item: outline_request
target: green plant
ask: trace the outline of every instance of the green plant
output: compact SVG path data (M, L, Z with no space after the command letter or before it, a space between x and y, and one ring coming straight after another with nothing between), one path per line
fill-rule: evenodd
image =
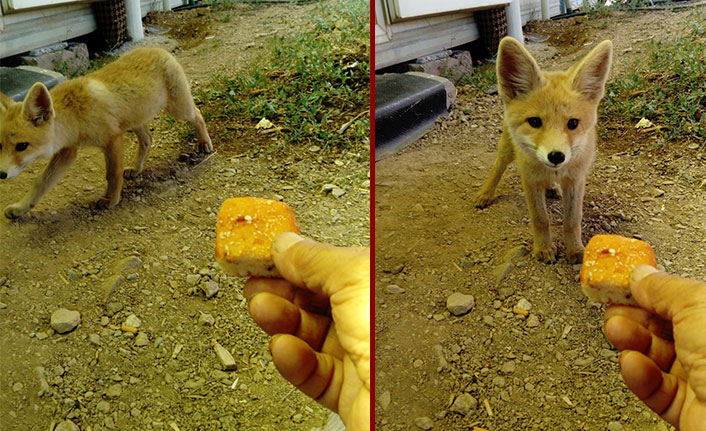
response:
M369 3L363 0L334 0L320 5L312 19L315 25L309 30L293 30L288 34L276 36L269 40L270 53L248 72L240 75L216 77L208 89L196 94L211 112L212 118L229 119L236 117L248 118L254 124L264 117L280 128L288 143L315 142L325 145L346 145L353 140L361 141L369 132L353 126L344 134L338 134L338 128L363 109L367 109L369 102Z
M666 140L690 139L702 142L706 137L706 82L703 78L703 66L706 62L706 27L702 14L696 14L688 33L649 43L647 60L637 66L636 70L625 77L617 79L607 85L606 97L602 107L602 116L609 119L620 118L629 119L634 122L644 117L660 127Z
M487 63L483 65L474 67L472 74L464 77L458 84L461 85L468 85L481 91L488 88L496 83L496 72L495 63Z

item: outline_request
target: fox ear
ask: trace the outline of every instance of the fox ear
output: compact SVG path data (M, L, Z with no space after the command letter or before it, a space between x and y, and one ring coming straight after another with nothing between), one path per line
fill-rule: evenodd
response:
M22 114L26 120L32 122L35 126L39 126L53 118L55 114L51 97L49 92L45 85L38 82L32 86L24 100L22 108Z
M573 66L569 72L572 77L572 85L574 89L590 99L599 100L603 97L605 86L611 66L613 46L611 40L605 40L593 49L578 63Z
M4 94L4 93L0 92L0 114L1 114L9 107L13 104L16 103L11 98Z
M505 103L522 94L526 94L543 85L543 80L541 72L537 64L531 55L520 42L508 36L501 40L498 50L497 66L498 92Z

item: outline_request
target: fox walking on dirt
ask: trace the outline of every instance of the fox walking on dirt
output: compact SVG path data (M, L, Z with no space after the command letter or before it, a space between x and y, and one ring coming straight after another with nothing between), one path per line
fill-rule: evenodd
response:
M111 208L118 204L124 178L130 178L142 172L144 163L151 141L148 124L163 109L173 117L191 122L197 128L200 152L210 153L214 150L203 117L193 101L188 81L182 68L175 58L163 49L153 48L140 48L129 52L116 61L93 73L61 83L50 92L41 82L32 86L23 102L16 103L0 92L0 179L8 179L17 175L28 165L38 158L52 158L34 187L23 199L5 208L5 216L13 220L22 216L34 207L49 189L56 184L76 158L79 145L97 146L103 150L106 164L107 191L97 202L98 208ZM130 168L123 169L123 133L130 129L137 135L138 147Z
M507 36L500 43L497 60L497 74L499 94L504 104L504 122L497 157L485 182L475 200L474 205L481 208L490 205L499 181L510 162L516 159L529 212L533 241L532 255L541 261L549 263L556 260L556 248L552 243L545 199L546 191L558 183L561 189L563 206L563 228L567 259L571 263L582 262L584 248L581 237L582 208L586 178L595 155L595 126L597 119L597 107L604 94L605 85L612 61L612 43L607 40L596 46L580 61L564 72L542 72L533 58L521 43Z

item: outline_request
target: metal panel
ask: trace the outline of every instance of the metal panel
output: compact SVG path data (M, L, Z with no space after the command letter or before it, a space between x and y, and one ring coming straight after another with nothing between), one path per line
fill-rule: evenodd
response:
M487 8L493 6L503 5L509 3L509 0L439 0L432 1L426 0L387 0L389 8L390 16L392 22L396 22L431 15L435 15L466 10Z
M59 5L74 3L89 3L95 0L3 0L1 1L3 13L7 14L41 8L52 7Z

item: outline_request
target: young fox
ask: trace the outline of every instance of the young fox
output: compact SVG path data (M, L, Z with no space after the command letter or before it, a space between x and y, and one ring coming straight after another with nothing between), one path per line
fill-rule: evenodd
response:
M556 249L552 242L545 202L545 192L558 182L562 191L564 237L568 261L575 264L582 261L584 249L581 237L582 206L586 177L594 158L595 148L595 129L598 104L602 98L612 59L612 42L604 41L591 50L588 55L565 72L543 72L521 43L511 38L504 38L499 45L497 64L498 89L505 108L502 134L498 147L498 154L490 173L474 202L475 206L482 208L490 204L499 181L509 163L516 159L530 216L531 229L534 237L532 255L541 261L549 263L555 261Z
M194 104L187 79L179 63L165 50L154 48L141 48L132 51L98 71L57 85L51 92L41 83L33 84L23 102L17 104L0 92L0 179L9 179L20 173L25 167L38 158L52 158L32 190L21 200L5 208L5 216L14 220L32 209L49 189L53 187L74 161L79 145L92 145L102 149L106 164L107 192L97 202L98 208L112 208L119 202L123 177L129 178L141 173L151 140L147 124L163 109L176 118L190 121L198 131L199 151L209 153L213 148L203 117ZM123 134L127 129L135 132L139 145L130 167L123 170Z

